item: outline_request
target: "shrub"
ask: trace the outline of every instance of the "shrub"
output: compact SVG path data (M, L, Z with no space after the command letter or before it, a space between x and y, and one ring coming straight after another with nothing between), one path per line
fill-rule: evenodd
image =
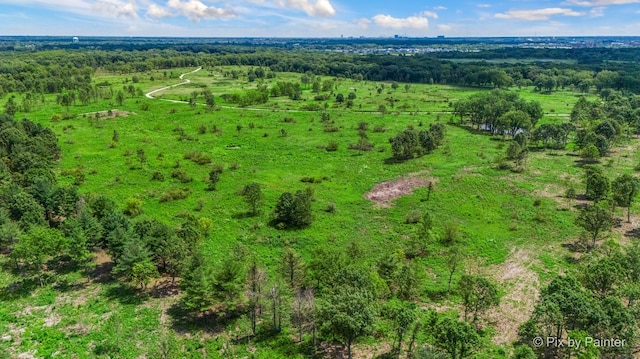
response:
M331 152L337 151L339 145L337 141L333 141L333 140L328 143L328 144L325 148L326 151Z
M324 210L328 213L332 213L332 214L337 212L337 210L336 206L334 202L330 202L329 204L328 202L327 208Z
M288 227L295 228L302 228L310 225L313 220L311 209L311 197L307 192L297 191L295 195L288 192L283 193L278 200L274 213L275 217L274 221L277 228L284 228Z
M165 179L164 175L160 172L158 171L154 171L152 174L151 180L154 181L164 181Z
M184 199L188 197L189 196L191 192L189 188L171 188L166 192L161 195L159 201L162 202L166 202Z
M324 132L331 133L340 131L339 130L339 128L337 126L330 124L332 125L326 125L324 128Z
M411 210L405 217L405 224L415 224L419 222L422 216L419 210Z
M373 131L377 133L382 133L386 131L386 129L385 125L375 125Z
M125 202L125 208L123 212L126 215L131 217L135 217L143 213L142 204L142 200L135 198L128 198Z
M212 162L211 156L199 151L195 151L185 154L183 158L188 159L195 163L199 165L203 165L208 164Z
M193 178L189 176L186 172L186 171L180 169L176 169L171 172L171 177L179 180L183 183L187 183L193 181Z

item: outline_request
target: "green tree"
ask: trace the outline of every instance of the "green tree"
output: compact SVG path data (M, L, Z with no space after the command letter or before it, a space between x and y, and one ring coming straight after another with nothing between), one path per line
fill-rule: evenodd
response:
M246 269L244 259L245 255L235 247L234 253L225 257L214 270L213 277L213 297L216 301L224 306L226 310L234 311L240 302L241 296L244 286L246 275Z
M597 202L607 197L609 193L610 188L610 184L608 179L603 172L601 168L593 165L584 166L585 170L586 196L595 202Z
M118 105L119 106L123 106L125 99L125 95L123 91L121 90L119 90L116 94L116 102Z
M402 350L402 345L406 335L411 329L417 319L416 307L416 303L393 300L387 302L384 311L385 316L390 320L395 334L394 341L392 348L393 353L399 358Z
M461 278L458 284L458 289L462 297L464 306L465 307L464 316L465 320L467 320L469 311L473 313L473 322L477 323L480 314L490 308L499 305L499 295L497 285L485 277L464 274Z
M216 165L210 170L208 180L208 188L206 188L210 191L215 191L217 187L217 185L220 179L220 176L223 171L223 170L222 166L218 165Z
M254 216L260 213L260 209L264 203L264 194L262 193L261 186L257 183L253 182L244 186L240 193L249 207L249 213Z
M45 285L45 264L47 260L61 253L66 245L65 239L59 231L55 229L48 228L41 226L33 226L26 232L20 235L17 242L14 246L12 254L19 259L37 276L41 286Z
M479 337L475 330L470 325L465 322L450 318L447 317L438 323L435 329L434 336L437 346L441 348L451 355L451 359L458 359L467 357L472 351L479 341Z
M15 103L15 98L16 97L12 96L5 102L4 107L4 113L10 116L14 116L18 110L18 106L16 102Z
M333 285L323 298L320 307L319 317L322 331L327 334L342 339L347 348L348 359L352 358L351 348L354 341L360 337L371 333L376 318L375 303L375 294L370 277L366 270L352 266L348 266L338 271L333 279Z
M196 251L192 257L186 271L185 271L181 281L180 286L184 293L181 300L182 307L192 314L200 314L209 310L214 303L213 294L213 276L211 268L204 256L200 251Z
M586 288L591 290L594 294L600 298L604 298L612 294L620 283L623 277L623 272L618 262L611 258L604 257L589 263L588 263L582 272L583 283Z
M143 241L137 236L129 236L123 247L122 253L112 271L114 275L122 278L128 282L139 285L141 289L146 290L147 285L151 279L158 276L157 269L151 258L151 254Z
M612 186L612 190L613 198L616 204L627 208L627 222L630 223L630 209L640 189L640 182L635 178L628 174L624 174L613 181Z
M590 237L591 241L591 248L595 248L596 242L603 234L611 229L613 225L613 219L609 210L597 205L589 205L582 208L578 216L575 221L575 224L583 228Z
M449 248L446 258L446 264L449 274L448 279L447 292L449 292L451 288L451 284L453 276L458 269L461 265L464 258L464 255L461 249L457 246L453 246Z
M311 198L308 193L299 190L293 196L290 192L286 192L281 195L276 205L274 212L275 216L274 220L276 224L293 228L300 228L308 226L312 223L313 219L311 208Z
M287 247L284 252L282 256L281 263L281 271L283 278L289 286L293 289L298 288L302 283L304 279L304 264L301 257L293 248Z
M93 261L93 253L89 249L89 242L85 233L79 225L77 225L68 237L69 239L68 252L71 259L77 266L87 274L95 267L95 263Z

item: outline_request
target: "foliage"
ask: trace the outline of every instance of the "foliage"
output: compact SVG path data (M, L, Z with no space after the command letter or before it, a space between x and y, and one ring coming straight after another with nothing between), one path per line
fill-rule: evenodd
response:
M293 228L300 228L308 226L312 223L313 219L311 208L311 197L305 192L299 190L294 195L289 192L284 192L280 197L276 205L274 212L275 218L274 220L277 225L281 224L286 227Z
M264 203L264 195L262 192L261 186L257 183L253 182L244 186L240 192L240 194L243 198L249 207L249 213L254 216L260 213L260 209Z

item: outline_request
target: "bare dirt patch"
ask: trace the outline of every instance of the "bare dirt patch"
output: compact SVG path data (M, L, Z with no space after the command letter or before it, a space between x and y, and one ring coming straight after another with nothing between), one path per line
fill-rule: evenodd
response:
M434 177L422 177L420 172L408 176L376 184L370 192L364 194L364 197L372 201L382 207L388 207L392 206L391 201L399 197L411 194L416 188L427 187L431 184L436 184L439 180Z
M130 115L136 115L136 113L132 112L115 109L111 109L113 110L106 110L94 112L86 113L85 113L80 116L86 116L104 118L109 118L126 117Z
M530 267L536 261L530 257L530 252L522 249L513 249L510 255L505 262L492 268L493 276L500 284L502 288L506 293L501 299L500 305L495 309L490 311L487 318L495 327L499 334L494 337L494 342L499 345L506 344L516 340L519 326L529 319L539 295L539 279L537 274Z

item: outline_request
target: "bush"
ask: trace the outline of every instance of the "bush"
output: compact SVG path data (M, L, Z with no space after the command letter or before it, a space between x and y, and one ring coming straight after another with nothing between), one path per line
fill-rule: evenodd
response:
M176 169L171 172L171 177L179 180L183 183L187 183L193 181L193 178L188 175L184 170L178 169Z
M151 178L152 181L164 181L165 179L164 175L160 172L158 171L154 171Z
M324 128L324 132L331 133L340 131L339 130L339 128L337 126L333 125L326 125Z
M422 216L419 210L411 210L405 217L405 224L415 224L419 222Z
M142 204L142 200L135 198L128 198L125 202L125 208L123 212L126 215L131 217L135 217L143 213Z
M385 125L375 125L373 131L377 133L382 133L386 131L386 129Z
M334 202L330 202L329 204L328 202L327 208L324 210L328 213L332 213L332 214L337 212L337 208Z
M576 189L572 186L568 188L565 194L566 198L571 199L575 199L577 195L576 193Z
M159 201L162 202L166 202L184 199L188 197L192 191L188 188L171 188L166 192L161 195Z
M337 151L339 145L337 141L333 141L333 140L328 143L328 144L325 148L326 151L331 152Z
M212 162L211 156L199 151L196 151L185 154L183 158L188 159L199 165L203 165L208 164Z
M304 183L318 183L316 184L322 183L322 179L309 176L304 176L306 177L302 177L300 181Z
M286 192L281 195L278 201L274 212L275 216L274 221L276 228L302 228L310 225L313 219L311 209L311 197L307 192L297 191L295 195L289 192Z

